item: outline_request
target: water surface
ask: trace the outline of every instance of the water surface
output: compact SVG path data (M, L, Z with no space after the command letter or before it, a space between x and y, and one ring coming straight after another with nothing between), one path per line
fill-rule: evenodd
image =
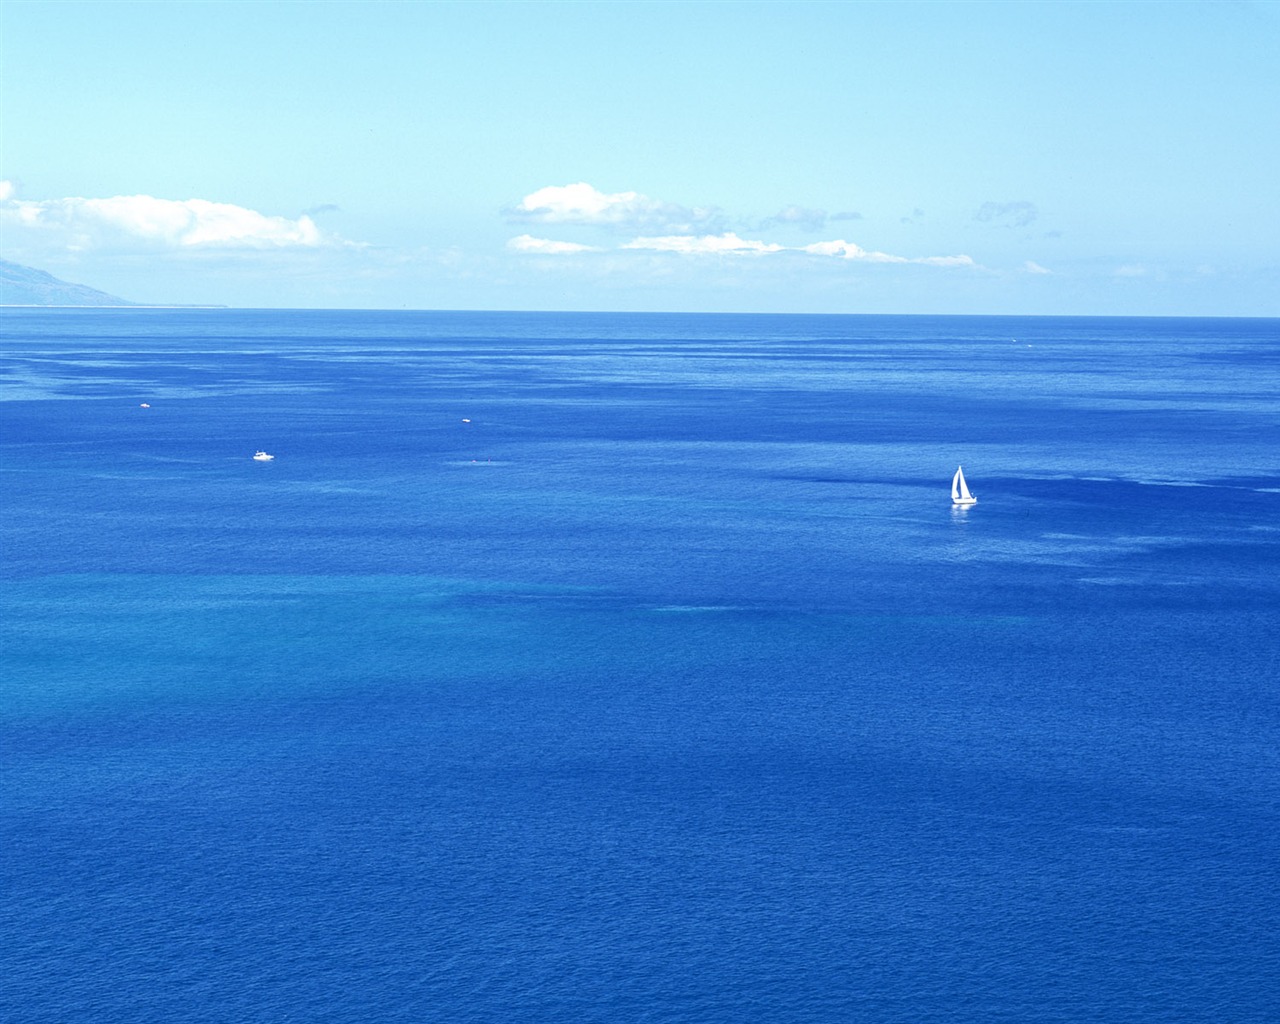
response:
M1280 327L1265 320L4 310L3 747L4 997L10 1019L35 1022L228 1021L1101 1022L1272 1022L1280 1011L1280 911L1277 904L1280 633ZM953 512L947 487L960 461L980 504Z

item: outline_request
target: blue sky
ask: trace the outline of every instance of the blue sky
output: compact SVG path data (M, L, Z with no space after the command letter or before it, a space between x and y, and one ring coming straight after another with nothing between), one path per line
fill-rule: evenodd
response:
M1280 4L1270 3L237 3L5 3L0 6L0 256L139 301L294 307L683 310L1280 316Z

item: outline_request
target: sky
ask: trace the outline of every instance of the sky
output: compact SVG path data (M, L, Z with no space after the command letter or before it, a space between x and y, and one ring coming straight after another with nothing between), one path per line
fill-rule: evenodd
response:
M133 3L6 0L0 4L0 256L136 301L261 307L1105 315L1280 316L1280 2L1002 3L536 3L299 2Z

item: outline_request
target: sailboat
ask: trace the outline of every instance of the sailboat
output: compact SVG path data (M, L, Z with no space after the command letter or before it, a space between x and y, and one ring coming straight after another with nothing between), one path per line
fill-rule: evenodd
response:
M958 467L952 481L951 494L953 505L960 506L969 506L977 503L977 498L970 493L963 472L962 467Z

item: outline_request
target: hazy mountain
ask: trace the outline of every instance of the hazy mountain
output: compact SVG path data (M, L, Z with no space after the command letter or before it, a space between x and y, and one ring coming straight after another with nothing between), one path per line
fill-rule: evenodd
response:
M44 271L0 259L0 305L75 306L129 306L137 304L86 286L63 281Z

